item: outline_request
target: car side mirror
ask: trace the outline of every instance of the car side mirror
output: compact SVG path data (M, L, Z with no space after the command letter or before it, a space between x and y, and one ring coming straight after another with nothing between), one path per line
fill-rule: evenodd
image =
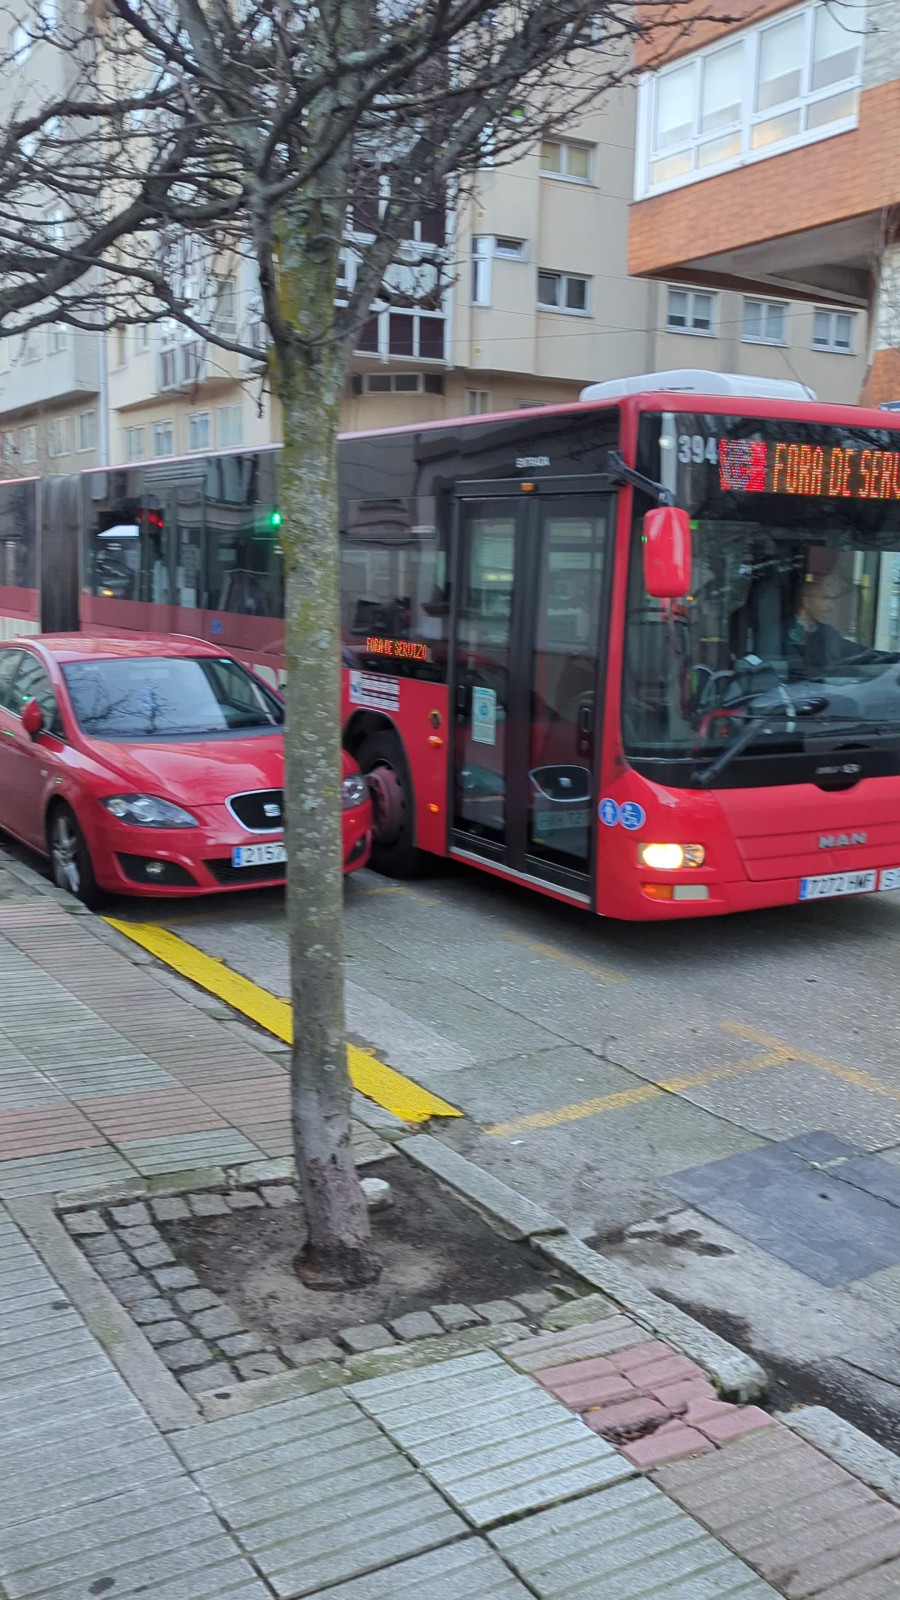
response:
M32 698L22 707L21 718L23 729L31 739L36 738L44 728L44 717L40 706L36 700Z
M683 508L660 506L646 513L643 522L643 568L645 589L651 597L661 599L674 599L683 597L690 589L692 561L692 543L689 516Z

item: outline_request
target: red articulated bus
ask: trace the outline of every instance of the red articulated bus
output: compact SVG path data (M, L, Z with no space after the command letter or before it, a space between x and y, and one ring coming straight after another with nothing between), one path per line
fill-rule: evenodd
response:
M340 445L344 743L369 776L378 825L373 864L394 876L413 873L426 855L448 856L609 917L654 920L723 913L817 898L900 888L900 417L891 412L818 404L801 385L678 372L589 387L579 403L345 436ZM41 576L41 617L64 615L67 601L53 589L73 541L81 548L80 615L68 627L189 633L220 644L273 680L282 671L282 593L276 449L154 461L30 485L0 486L0 556L27 577L36 562L8 554L10 539L36 537ZM33 495L31 522L21 509L22 493Z

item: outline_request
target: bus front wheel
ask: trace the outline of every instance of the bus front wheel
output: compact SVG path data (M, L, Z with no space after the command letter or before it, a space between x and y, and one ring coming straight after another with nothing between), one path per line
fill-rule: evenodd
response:
M357 763L368 778L373 808L374 835L370 860L375 871L398 878L416 877L423 869L427 857L414 845L414 800L404 753L397 736L385 731L369 734L356 754Z

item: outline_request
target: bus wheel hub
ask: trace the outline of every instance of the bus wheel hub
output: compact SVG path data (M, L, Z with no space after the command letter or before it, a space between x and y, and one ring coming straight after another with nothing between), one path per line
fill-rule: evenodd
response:
M395 770L388 766L377 766L367 774L373 809L374 833L379 843L385 845L393 843L401 832L405 809L403 785Z

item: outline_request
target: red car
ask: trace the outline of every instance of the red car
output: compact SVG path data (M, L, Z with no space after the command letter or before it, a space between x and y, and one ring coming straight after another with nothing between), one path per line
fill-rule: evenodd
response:
M50 858L55 882L91 905L106 891L137 895L203 894L284 881L283 806L284 761L282 700L241 664L201 641L181 637L99 638L75 634L23 638L0 646L0 827ZM371 842L372 818L367 783L345 751L342 790L344 871L355 870L367 861Z

